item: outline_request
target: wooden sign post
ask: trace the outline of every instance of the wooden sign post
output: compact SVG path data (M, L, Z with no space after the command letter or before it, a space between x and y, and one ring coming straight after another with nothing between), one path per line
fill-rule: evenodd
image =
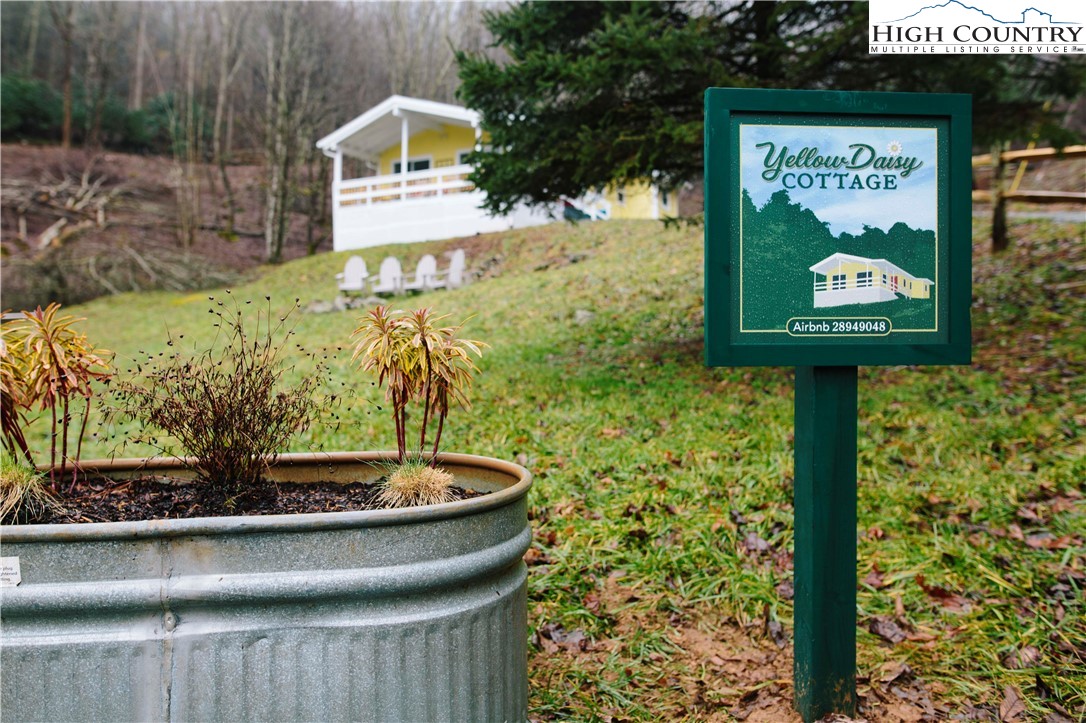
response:
M706 361L709 366L796 365L794 508L795 706L807 722L831 713L855 714L857 475L857 366L970 363L971 232L971 109L969 95L950 95L713 88L706 91L705 154L705 273Z

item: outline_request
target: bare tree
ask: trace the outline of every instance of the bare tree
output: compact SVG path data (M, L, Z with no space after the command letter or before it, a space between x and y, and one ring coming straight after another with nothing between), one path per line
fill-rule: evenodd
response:
M244 4L232 4L223 2L216 5L219 34L219 48L215 111L212 138L212 155L219 169L225 193L224 203L227 209L225 234L229 237L234 234L236 202L226 167L228 151L223 148L223 133L224 111L230 101L229 90L245 58L241 44L242 33L248 16L248 6Z
M452 3L390 3L377 6L376 10L383 29L382 37L388 58L389 88L391 92L436 100L451 101L455 90L455 58L447 40L457 7Z
M101 144L101 127L103 110L113 70L114 49L117 42L119 30L118 5L114 2L98 2L90 5L90 22L86 23L86 51L87 57L84 86L90 104L84 145L91 148L98 148Z
M74 3L49 3L48 5L53 24L62 41L62 50L63 54L61 79L63 99L62 148L68 149L71 147L72 135L72 79L75 45L75 39L74 16L76 7Z
M148 14L144 2L138 2L137 35L134 53L135 64L133 73L132 84L128 106L129 110L141 109L143 105L144 61L147 52L147 30Z
M37 46L40 24L40 14L42 3L31 3L27 35L27 48L23 70L23 74L28 78L33 76L35 65L37 50Z

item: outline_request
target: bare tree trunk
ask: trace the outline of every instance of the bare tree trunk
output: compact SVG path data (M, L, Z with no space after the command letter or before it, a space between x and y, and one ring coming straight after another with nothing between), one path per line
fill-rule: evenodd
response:
M224 155L228 157L232 157L235 110L233 105L231 104L228 110L226 127L226 131L224 151Z
M275 86L272 102L269 165L270 178L268 190L265 223L266 259L269 263L279 263L282 259L286 222L291 163L288 135L289 109L287 93L287 77L291 56L294 4L282 4L280 52L276 55L270 42L268 55L269 73L269 86Z
M88 58L85 87L90 97L90 114L88 122L85 146L98 149L102 143L101 135L102 117L112 69L110 61L110 57L117 34L117 4L112 2L101 2L92 5L92 21L88 24L90 29L90 38L87 47Z
M49 3L48 5L53 24L61 38L63 55L62 82L63 106L62 137L62 147L70 150L72 139L72 80L74 45L74 26L73 19L75 7L75 3ZM62 16L60 7L64 12Z
M23 70L25 76L29 78L33 76L37 51L37 42L40 25L40 14L42 3L31 3L30 11L27 47L27 52Z
M226 217L225 232L229 238L233 236L236 221L235 208L236 204L233 190L226 167L227 153L223 150L222 131L224 111L228 101L228 91L244 57L238 50L243 15L233 19L230 8L243 6L228 6L223 3L217 6L221 35L216 102L213 126L212 152L219 169L225 193ZM231 55L235 56L231 62Z
M142 108L143 98L144 64L144 58L147 51L146 46L147 14L144 2L138 2L137 37L135 55L135 64L133 84L128 106L128 110L136 110Z
M177 96L176 107L168 119L173 130L171 137L175 166L175 194L177 205L179 244L187 250L194 244L200 217L200 182L197 165L199 137L198 122L196 112L196 94L197 56L200 49L196 40L195 26L186 10L179 5L172 6L174 13L174 32L176 57L180 65L182 86Z

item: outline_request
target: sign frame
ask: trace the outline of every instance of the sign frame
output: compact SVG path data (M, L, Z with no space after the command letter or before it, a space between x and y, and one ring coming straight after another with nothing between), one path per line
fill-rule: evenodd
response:
M708 88L705 94L705 343L707 366L836 366L969 364L971 360L971 327L970 323L972 240L971 96L963 94L940 94ZM773 343L740 337L738 320L742 293L735 251L740 242L740 197L735 181L741 156L732 132L733 118L775 118L780 125L812 123L823 117L833 119L842 125L879 124L880 120L905 126L932 124L949 130L937 135L937 153L947 161L939 165L936 192L940 225L946 236L943 255L948 267L940 278L940 299L934 312L945 324L945 333L931 334L931 340L911 338L901 343L874 334L844 341L812 335ZM876 316L860 311L858 316Z

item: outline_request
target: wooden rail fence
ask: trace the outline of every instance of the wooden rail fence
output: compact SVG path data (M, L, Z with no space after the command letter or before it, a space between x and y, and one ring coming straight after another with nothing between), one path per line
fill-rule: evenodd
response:
M992 252L1004 251L1008 245L1006 217L1006 201L1016 201L1039 204L1070 203L1086 204L1086 192L1075 192L1032 190L1020 190L1019 186L1027 164L1032 160L1058 160L1086 158L1086 145L1064 147L1059 150L1053 148L1008 150L997 147L993 152L972 157L972 167L990 166L992 170L991 190L974 190L972 194L973 202L992 203ZM1020 162L1018 172L1009 189L1005 185L1005 174L1007 163Z

